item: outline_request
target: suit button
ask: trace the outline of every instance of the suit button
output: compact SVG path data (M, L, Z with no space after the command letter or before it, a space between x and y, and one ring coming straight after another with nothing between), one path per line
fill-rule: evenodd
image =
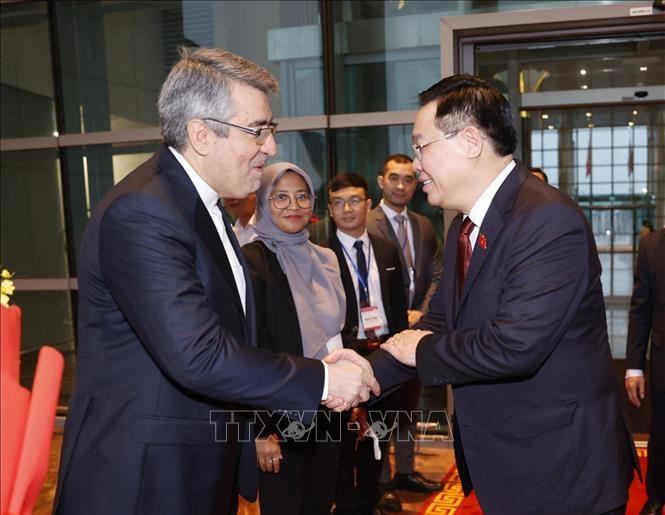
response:
M351 331L354 333L357 333L358 329L358 325L355 325L351 327Z

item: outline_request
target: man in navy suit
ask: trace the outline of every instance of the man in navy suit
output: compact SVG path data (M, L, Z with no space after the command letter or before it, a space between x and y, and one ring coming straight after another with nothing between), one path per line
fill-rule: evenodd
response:
M387 337L408 327L406 291L404 287L399 248L389 240L368 232L366 222L372 204L366 180L357 173L336 174L328 183L328 209L337 229L323 245L332 249L337 257L346 297L346 321L341 333L344 346L355 350L364 355L377 348ZM374 423L386 410L394 409L394 400L389 396L382 399L370 408L369 418L365 407L353 408L349 426L342 431L342 445L335 511L335 515L362 515L374 513L380 498L379 483L382 462L376 458L373 439L363 433ZM387 452L390 434L382 435L379 445L384 459ZM387 427L394 426L394 415L387 414L385 420ZM358 424L361 437L351 428L354 423Z
M665 504L665 258L665 229L661 229L640 239L630 311L626 353L627 370L625 380L625 385L629 400L639 408L646 392L644 373L647 363L647 356L650 340L651 402L652 408L648 449L648 463L646 476L647 494L648 498L639 515L661 515Z
M420 107L413 126L414 167L431 204L461 212L451 223L444 254L445 269L442 280L418 329L404 331L382 346L403 363L414 367L425 385L453 385L455 400L454 432L457 463L466 494L474 487L482 509L494 515L624 513L637 456L621 410L619 391L609 347L599 261L592 232L581 209L568 196L531 175L525 166L513 159L517 135L508 103L500 92L482 80L465 74L447 77L420 94ZM380 351L370 359L383 389L409 375Z
M257 349L252 290L237 241L219 199L225 197L243 198L258 188L266 159L277 152L268 95L278 90L275 79L258 65L220 49L185 50L163 85L158 104L164 143L155 154L118 184L101 201L90 219L81 245L79 275L79 328L76 387L68 410L54 512L62 515L172 514L235 514L238 492L252 501L256 497L257 471L253 439L249 406L280 410L307 423L323 399L329 407L347 408L367 399L373 376L361 368L363 360L349 352L331 364Z

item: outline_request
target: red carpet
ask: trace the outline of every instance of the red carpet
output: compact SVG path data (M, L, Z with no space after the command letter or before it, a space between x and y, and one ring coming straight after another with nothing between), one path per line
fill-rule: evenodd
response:
M440 515L482 515L482 511L479 506L474 492L468 497L464 497L456 466L454 464L443 479L444 486L441 491L431 496L424 503L419 513L421 515L435 514ZM629 490L629 499L626 515L637 515L642 506L646 500L646 493L645 486L636 475ZM646 473L646 466L647 448L640 446L637 450L642 472Z

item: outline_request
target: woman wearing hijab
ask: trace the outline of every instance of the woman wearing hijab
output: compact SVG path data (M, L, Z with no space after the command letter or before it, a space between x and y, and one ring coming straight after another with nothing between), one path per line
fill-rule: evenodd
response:
M336 348L343 347L340 333L345 321L345 299L338 262L333 252L309 242L307 226L313 211L314 192L311 180L303 170L291 163L282 162L270 165L265 170L257 195L256 230L257 240L243 247L251 276L256 299L258 346L277 352L286 352L304 357L320 359ZM269 428L257 436L256 444L259 473L259 501L262 515L281 514L306 515L329 514L335 496L340 447L339 440L340 414L322 411L315 419L315 425L307 428L273 416Z

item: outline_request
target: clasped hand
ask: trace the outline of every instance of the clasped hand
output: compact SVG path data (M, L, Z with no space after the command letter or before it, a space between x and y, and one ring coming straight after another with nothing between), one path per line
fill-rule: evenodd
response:
M396 359L405 365L415 367L416 365L416 350L419 343L423 337L433 333L430 331L409 329L401 332L388 339L380 348L388 352Z
M380 389L369 362L351 349L336 349L323 359L328 365L328 396L322 403L327 407L336 411L344 411L356 406L360 403L368 400L371 392L378 397Z

